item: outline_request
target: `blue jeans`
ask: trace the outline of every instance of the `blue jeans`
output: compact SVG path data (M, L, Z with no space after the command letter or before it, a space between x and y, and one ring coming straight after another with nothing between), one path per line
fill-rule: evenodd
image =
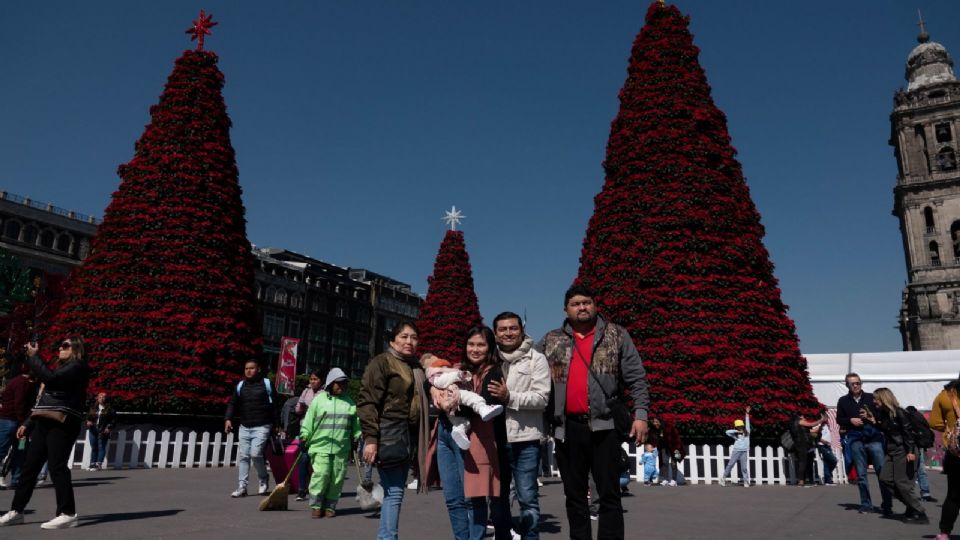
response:
M834 454L832 448L828 445L818 445L817 448L824 465L823 477L823 484L833 484L833 473L838 463L838 459Z
M400 465L387 468L378 467L380 482L384 491L384 499L381 506L381 512L379 526L377 533L377 540L397 540L400 510L405 488L405 483L410 466L408 462Z
M880 441L866 443L858 440L849 443L849 447L858 478L857 482L860 495L860 510L869 510L873 508L869 487L867 474L867 463L869 459L878 475L880 472L885 459L883 445ZM890 491L881 483L880 488L882 502L881 507L884 512L892 511L892 500Z
M260 483L266 485L268 481L268 476L264 459L264 451L271 429L269 425L249 427L241 425L239 431L239 445L237 461L239 472L239 489L246 489L248 483L250 464L251 460L257 472Z
M14 449L11 467L11 485L14 486L19 484L20 475L25 455L25 451L19 449L19 442L16 438L16 432L18 425L15 420L0 419L0 460L4 459L11 445Z
M445 501L452 529L454 540L464 540L471 538L470 521L471 510L465 498L463 481L464 473L464 464L462 452L454 443L451 436L451 424L446 416L441 416L438 421L437 436L437 451L436 460ZM485 519L483 525L485 531Z
M748 459L749 455L749 450L732 450L723 474L723 479L729 476L735 464L739 464L740 475L745 486L750 485L750 472ZM803 480L802 478L797 480Z
M925 461L925 449L921 449L917 452L916 471L917 483L918 483L922 497L930 496L930 491L929 484L926 472Z
M510 458L512 477L520 510L520 517L516 532L525 540L539 539L539 523L540 515L538 486L537 482L540 465L541 450L539 441L512 442L508 446Z
M104 435L99 433L94 429L88 429L87 434L88 442L91 448L91 466L101 466L106 456L107 447L109 440L109 435Z

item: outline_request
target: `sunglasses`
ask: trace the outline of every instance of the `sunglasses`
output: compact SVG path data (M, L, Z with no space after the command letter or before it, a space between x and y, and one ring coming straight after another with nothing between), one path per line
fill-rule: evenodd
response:
M64 341L59 345L59 349L62 350L70 349L72 348L72 344L68 341Z

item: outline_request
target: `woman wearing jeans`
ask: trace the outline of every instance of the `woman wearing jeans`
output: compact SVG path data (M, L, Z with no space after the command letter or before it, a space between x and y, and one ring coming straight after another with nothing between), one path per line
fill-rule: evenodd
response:
M371 359L364 373L357 408L364 440L363 459L368 464L377 463L380 481L384 490L379 529L377 535L377 540L394 540L398 538L399 515L410 461L415 458L418 472L423 470L427 448L428 412L424 374L416 359L418 333L415 324L403 322L390 332L391 340L387 351ZM384 456L397 456L397 445L381 444L381 428L398 425L409 428L409 443L405 452L401 447L399 454L406 453L406 459L384 463ZM418 491L426 493L426 482L418 482Z
M108 442L115 423L115 413L113 409L107 402L107 396L105 392L99 392L96 397L96 402L87 413L86 422L88 441L91 447L92 455L89 471L99 470L105 459Z
M10 511L0 517L0 526L19 524L24 520L23 514L35 488L38 474L46 461L49 465L50 475L54 484L56 499L56 516L40 526L45 529L55 529L75 527L78 523L70 470L67 463L75 442L80 432L89 376L89 369L84 355L83 340L78 337L69 337L59 345L58 359L52 371L37 355L38 347L36 343L31 343L26 346L27 361L34 376L42 383L41 394L31 416L24 425L18 428L17 437L22 439L30 431L31 439L20 482L12 502Z

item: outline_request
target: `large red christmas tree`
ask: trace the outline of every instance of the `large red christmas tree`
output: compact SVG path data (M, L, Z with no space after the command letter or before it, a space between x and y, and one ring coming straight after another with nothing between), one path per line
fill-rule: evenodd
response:
M123 410L190 413L199 412L218 413L240 373L243 360L259 357L260 338L257 330L253 288L253 258L245 230L245 221L234 151L229 138L230 122L221 92L224 79L217 66L217 55L202 50L202 37L213 23L202 15L192 30L201 43L196 51L186 51L177 61L158 103L150 109L151 120L135 147L134 159L118 168L121 183L105 213L88 258L74 274L65 301L48 339L54 340L76 333L87 339L89 360L93 369L91 391L107 391Z
M601 313L629 330L648 370L654 412L676 423L689 436L711 437L722 433L749 403L760 409L753 418L760 428L758 435L770 435L782 430L792 414L813 411L817 408L792 320L788 318L768 254L762 242L764 230L731 145L724 114L715 106L686 19L675 7L654 2L647 11L646 23L634 42L626 81L620 93L621 109L612 124L604 165L606 177L585 237L578 280L597 291Z
M466 250L462 231L448 230L442 242L435 262L433 275L428 278L428 292L417 322L420 333L419 351L457 362L463 357L464 336L471 327L482 324L482 318L479 311L468 254Z

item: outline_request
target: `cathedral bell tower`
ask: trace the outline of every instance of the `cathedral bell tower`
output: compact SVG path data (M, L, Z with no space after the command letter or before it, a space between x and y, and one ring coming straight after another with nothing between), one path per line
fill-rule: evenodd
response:
M893 215L899 219L907 270L907 284L902 294L899 322L904 351L960 349L960 173L957 156L960 128L960 85L954 73L952 58L943 46L930 40L920 21L919 45L908 55L906 67L907 87L895 93L891 124L892 129L890 143L895 149L898 171L894 195Z

